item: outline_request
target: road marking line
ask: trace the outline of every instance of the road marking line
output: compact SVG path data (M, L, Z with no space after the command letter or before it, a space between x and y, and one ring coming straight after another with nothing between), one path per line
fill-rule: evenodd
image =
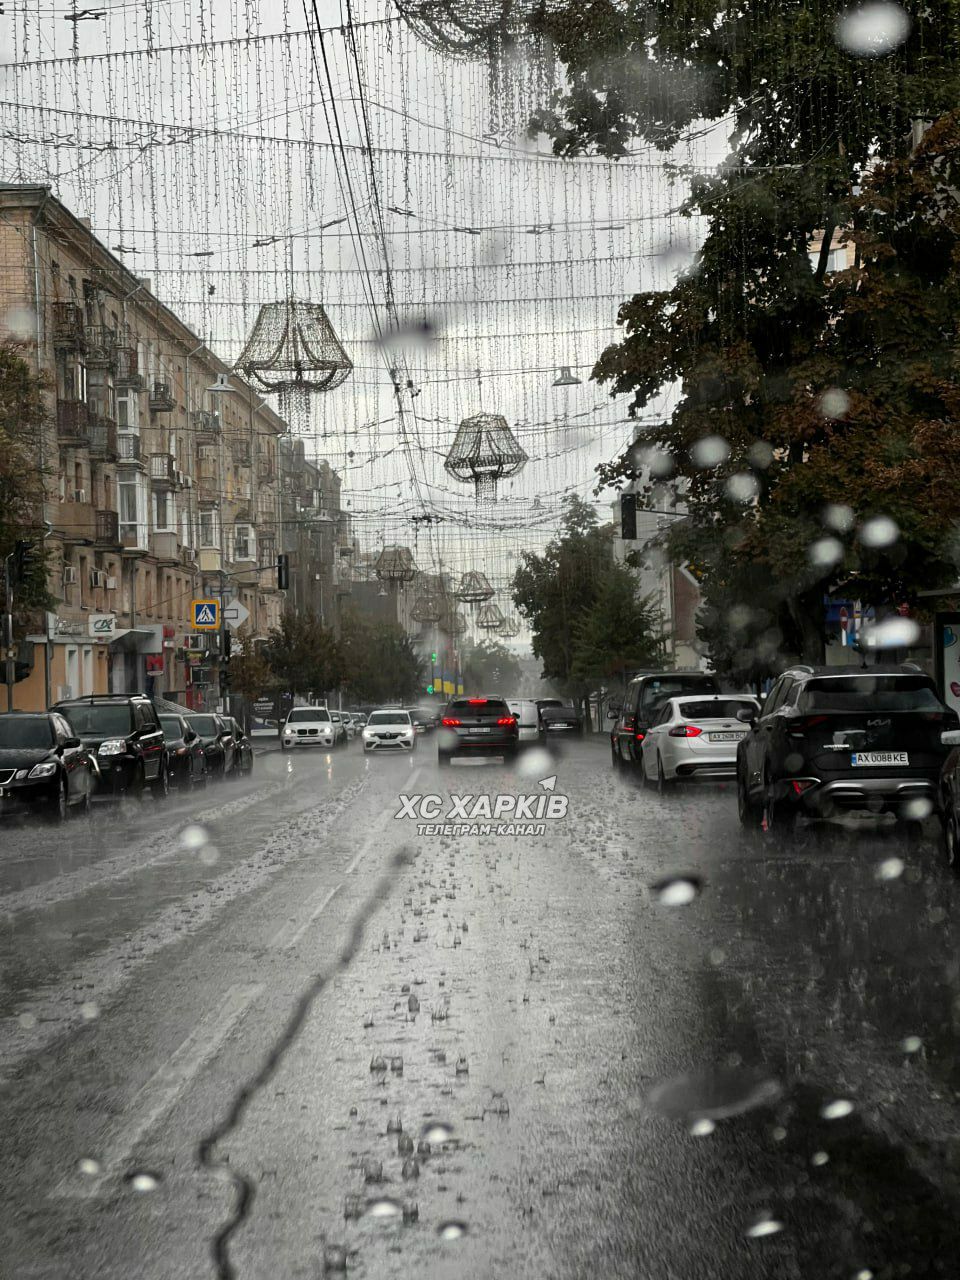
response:
M222 1004L198 1023L190 1034L136 1095L123 1120L107 1132L98 1145L86 1153L86 1157L98 1161L99 1172L88 1176L74 1169L56 1185L48 1198L87 1199L100 1194L106 1184L129 1160L136 1145L172 1108L180 1095L217 1051L250 1005L264 989L264 984L238 984L228 988Z
M288 950L297 944L333 898L343 886L341 882L331 889L318 891L308 899L308 906L319 898L321 899L305 920L298 924L293 921L287 921L278 931L269 944L270 948Z
M346 869L346 874L353 874L363 858L380 836L388 820L393 819L393 810L385 810L363 844ZM408 784L412 792L413 785L425 767L421 765L415 768L410 776Z

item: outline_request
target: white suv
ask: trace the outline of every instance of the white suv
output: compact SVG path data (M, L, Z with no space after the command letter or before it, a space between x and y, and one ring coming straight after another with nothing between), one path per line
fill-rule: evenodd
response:
M289 713L283 727L281 738L281 746L283 750L299 746L314 746L333 747L335 742L335 728L326 707L295 707Z

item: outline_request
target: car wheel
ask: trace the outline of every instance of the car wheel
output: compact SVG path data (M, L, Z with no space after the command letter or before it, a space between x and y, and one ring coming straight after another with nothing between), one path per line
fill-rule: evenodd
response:
M60 778L53 807L50 813L50 819L56 825L61 825L66 819L68 815L68 800L67 789L65 780Z
M778 837L790 840L796 835L799 815L796 807L783 801L778 801L772 796L773 785L767 775L764 787L764 802L761 821L768 833L774 833Z
M281 749L284 753L285 752L289 749L286 743L282 741L281 742Z
M759 825L760 811L755 801L750 797L745 778L738 769L737 776L737 800L738 816L741 826L747 829L754 830Z
M639 754L639 766L640 781L642 786L647 789L653 789L657 784L657 780L651 777L647 772L645 762L645 756L642 749Z
M947 863L956 871L960 870L958 866L958 852L960 852L960 838L956 818L951 808L945 812L943 823L943 842Z
M622 763L619 756L619 753L615 744L611 742L611 761L614 771L620 771L622 767Z
M161 800L166 799L169 794L169 771L167 762L164 760L161 764L160 770L157 778L151 786L151 792L156 800Z
M668 780L664 772L662 759L658 751L657 758L657 774L656 785L659 796L665 796L668 792L671 785L671 780Z

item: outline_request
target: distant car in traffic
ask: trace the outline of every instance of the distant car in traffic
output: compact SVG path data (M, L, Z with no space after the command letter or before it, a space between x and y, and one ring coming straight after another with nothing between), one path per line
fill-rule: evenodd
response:
M154 796L161 799L167 795L169 786L168 766L163 735L156 709L151 700L142 695L110 695L105 694L60 701L51 708L64 716L74 733L95 753L98 767L98 782L95 794L116 797L127 795L139 800L149 787Z
M170 784L182 787L194 785L205 786L207 781L207 764L201 737L183 715L161 713L159 718L166 746Z
M582 737L583 731L582 719L573 707L558 700L538 701L539 722L538 731L540 742L544 745L558 741L566 737Z
M235 759L235 745L233 733L225 718L217 713L192 713L185 717L189 725L199 735L204 754L207 772L211 778L223 780L233 771Z
M416 733L422 736L431 733L436 729L438 721L437 711L430 707L415 707L409 709Z
M800 816L826 820L856 811L873 814L891 813L904 823L915 823L939 808L944 788L941 776L950 748L941 735L960 728L960 717L942 701L932 679L911 664L855 669L792 667L779 676L758 713L749 715L750 730L737 747L737 777L738 814L744 827L790 831Z
M511 713L516 717L518 725L518 739L521 744L528 742L538 742L540 738L540 717L538 703L534 700L507 699L507 703Z
M737 717L742 710L757 716L760 705L758 699L747 695L697 695L667 699L647 731L641 746L641 777L646 786L656 786L661 794L674 783L684 780L713 780L735 777L737 746L749 731L747 725Z
M346 711L340 711L340 717L346 731L348 740L353 740L359 732L360 727L353 712Z
M619 707L611 707L607 716L614 722L611 729L610 740L613 767L621 771L639 774L642 744L647 730L668 698L675 696L722 693L716 676L696 670L647 672L637 675L628 683L623 700Z
M281 735L281 750L304 746L319 746L331 748L335 745L337 734L329 712L325 707L296 707L290 711L284 723Z
M348 741L348 732L344 718L343 713L332 709L329 714L334 734L334 746L344 746Z
M64 717L56 712L35 713L13 712L0 714L0 816L31 814L46 817L55 822L63 822L72 807L88 812L98 776L98 768L92 749L84 745Z
M380 752L408 752L414 749L416 737L415 729L409 710L397 708L383 708L371 712L361 734L365 754Z
M455 698L446 705L438 735L438 766L446 767L456 755L488 755L499 756L509 763L515 759L519 748L519 731L517 719L505 699L492 697Z

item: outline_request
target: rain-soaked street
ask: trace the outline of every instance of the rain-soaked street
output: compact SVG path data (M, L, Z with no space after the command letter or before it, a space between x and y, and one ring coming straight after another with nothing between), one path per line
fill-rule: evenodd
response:
M908 846L892 834L853 831L785 846L741 836L729 788L657 796L614 778L603 738L551 762L534 753L517 769L458 763L440 773L430 740L412 758L363 760L357 747L322 756L259 751L254 778L184 799L71 821L60 833L30 826L3 830L2 1275L14 1277L310 1277L341 1272L363 1277L874 1277L954 1275L958 1245L956 1004L960 897L933 836ZM462 820L475 803L451 797L515 795L555 798L544 834L487 833L417 833L423 818L395 816L434 793Z

